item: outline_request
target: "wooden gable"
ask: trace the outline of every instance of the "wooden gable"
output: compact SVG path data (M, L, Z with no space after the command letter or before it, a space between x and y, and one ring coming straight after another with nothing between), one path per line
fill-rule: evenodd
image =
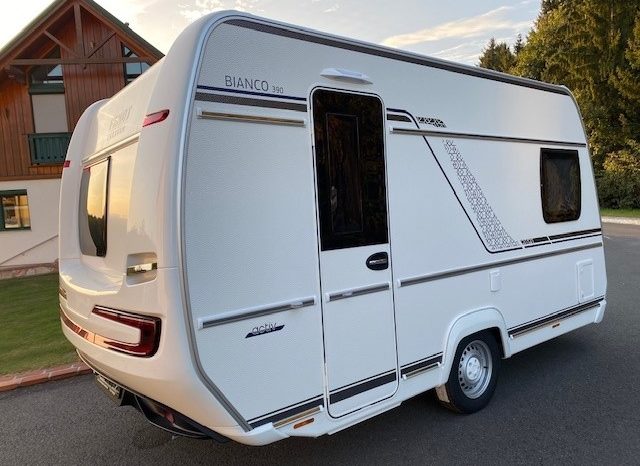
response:
M70 133L85 109L95 101L110 97L126 85L125 67L127 63L144 63L151 65L163 56L160 52L92 0L57 0L0 52L0 181L9 180L60 177L61 163L48 163L42 158L34 158L34 148L45 147L57 138L55 134L47 139L35 130L30 83L30 75L36 67L61 65L64 84L64 105L66 109L67 128ZM123 57L123 46L132 51L137 56Z

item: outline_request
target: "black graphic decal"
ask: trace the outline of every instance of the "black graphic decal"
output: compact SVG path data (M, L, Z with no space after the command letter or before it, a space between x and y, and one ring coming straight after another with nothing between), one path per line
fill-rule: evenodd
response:
M276 332L282 330L285 326L284 324L270 323L266 323L255 327L247 334L245 338L248 338L263 335L269 333Z
M517 247L521 245L509 235L492 209L487 200L480 186L473 175L470 171L465 161L453 140L445 139L443 141L445 149L450 158L459 180L463 188L465 195L475 214L479 226L488 248L493 251L497 251Z

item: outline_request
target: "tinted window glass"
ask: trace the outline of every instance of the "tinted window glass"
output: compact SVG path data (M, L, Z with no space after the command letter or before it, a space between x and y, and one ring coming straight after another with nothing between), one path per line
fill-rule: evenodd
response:
M363 232L363 222L360 161L360 154L358 140L358 117L351 115L327 114L327 133L330 135L327 139L329 163L330 205L332 233L338 235Z
M320 90L313 93L314 129L318 190L318 202L322 250L328 250L384 243L388 242L384 150L382 108L380 100L374 97Z
M106 255L107 243L107 186L109 166L109 160L105 161L84 169L81 180L79 214L79 237L82 254L103 257Z
M581 209L581 185L578 152L570 150L548 149L541 149L541 187L543 215L545 222L552 223L575 220L579 218Z

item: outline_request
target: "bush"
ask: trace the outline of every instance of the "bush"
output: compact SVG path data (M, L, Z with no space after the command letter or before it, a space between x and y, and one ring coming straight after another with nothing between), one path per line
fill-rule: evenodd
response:
M599 198L601 207L610 208L622 208L626 209L635 208L640 208L640 144L634 142L630 142L628 148L609 154L604 163L603 170L598 173L596 177Z

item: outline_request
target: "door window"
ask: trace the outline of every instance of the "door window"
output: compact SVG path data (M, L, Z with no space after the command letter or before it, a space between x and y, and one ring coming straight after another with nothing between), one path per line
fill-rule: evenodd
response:
M314 127L321 243L322 250L330 250L387 243L388 239L382 103L375 97L324 90L317 90L313 95Z

